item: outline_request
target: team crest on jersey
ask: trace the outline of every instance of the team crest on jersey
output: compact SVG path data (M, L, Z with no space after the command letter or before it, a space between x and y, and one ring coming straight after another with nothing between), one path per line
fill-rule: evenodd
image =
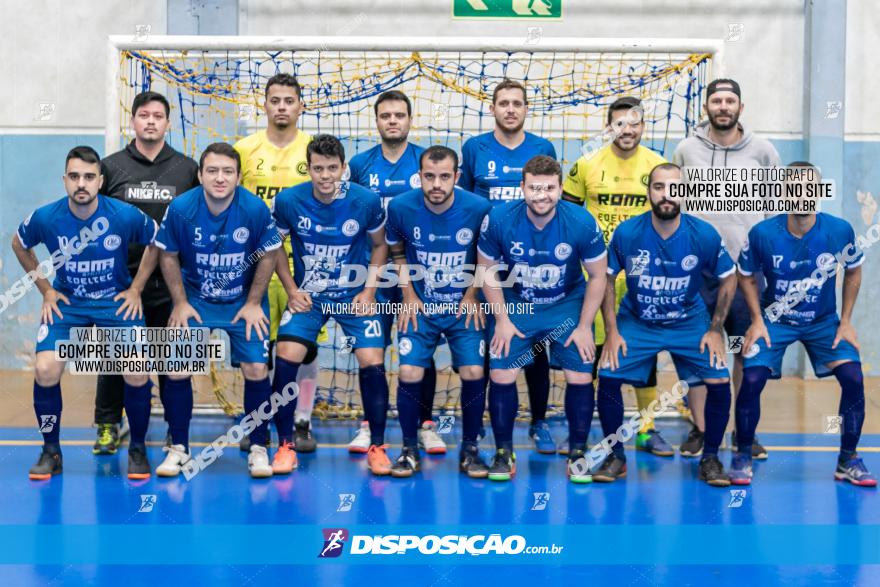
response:
M473 238L473 231L467 228L461 228L456 234L456 242L461 245L466 245L470 243Z
M399 345L398 351L401 356L407 356L412 350L412 341L408 338L400 338L398 347Z
M112 251L117 249L121 244L122 240L120 236L113 234L106 236L103 242L104 248L108 251Z
M643 174L640 179L641 184L647 187L648 183L649 174Z
M44 324L41 324L38 330L37 337L37 342L41 342L47 338L49 331L48 325Z
M480 231L484 232L488 229L489 225L489 216L490 215L486 214L483 219L481 224Z
M343 224L342 229L342 233L346 236L351 237L358 233L359 227L359 223L353 219L349 219Z
M296 172L300 175L303 176L307 175L308 166L306 161L301 161L297 164L296 168Z
M578 163L576 162L572 167L569 172L569 176L573 178L577 176L578 170Z
M698 262L698 258L694 255L691 254L684 257L681 263L681 268L686 271L691 271L697 266Z
M642 276L650 263L650 254L647 250L639 249L639 253L637 256L629 257L628 262L630 267L627 273L630 276Z
M421 180L418 171L410 176L409 180L409 184L411 188L421 188Z
M554 252L555 256L560 260L566 260L570 256L572 252L572 248L569 244L565 243L560 243L555 247Z
M830 269L836 262L835 258L832 254L825 252L827 253L821 253L816 259L816 265L818 269L825 270Z
M233 232L233 240L239 244L243 244L247 242L249 235L249 230L245 227L240 227Z

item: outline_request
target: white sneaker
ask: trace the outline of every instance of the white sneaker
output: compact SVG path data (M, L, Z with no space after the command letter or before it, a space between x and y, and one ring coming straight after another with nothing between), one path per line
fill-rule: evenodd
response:
M256 444L251 445L248 460L248 469L252 478L266 478L273 476L273 471L269 459L266 447Z
M418 438L419 446L425 450L429 454L446 454L447 450L446 444L436 431L436 427L433 421L425 421L418 433Z
M156 468L156 474L160 477L176 477L181 473L183 464L187 463L191 459L191 455L187 453L183 445L173 445L169 447L163 447L163 451L168 453L163 462Z
M368 422L362 421L354 439L348 444L348 450L350 453L365 454L367 453L371 444L370 431Z

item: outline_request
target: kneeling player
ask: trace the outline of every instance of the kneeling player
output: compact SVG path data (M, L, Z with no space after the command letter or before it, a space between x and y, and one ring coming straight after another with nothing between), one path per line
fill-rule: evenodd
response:
M494 208L482 224L478 248L480 265L487 279L482 289L495 314L491 342L489 410L497 450L488 474L491 480L508 481L516 472L512 438L518 403L516 379L521 368L532 361L537 349L548 343L555 362L562 366L567 383L565 405L569 428L568 476L574 483L590 482L584 451L593 410L592 366L595 348L591 326L605 291L606 251L602 235L594 219L585 209L560 199L562 175L560 166L555 159L542 155L530 159L523 168L522 190L525 199ZM501 292L496 274L513 284ZM582 268L590 278L585 286ZM510 302L511 312L504 306Z
M314 344L321 328L332 316L347 335L354 338L355 355L359 364L359 382L371 439L367 455L369 468L376 475L389 475L392 467L383 447L388 405L388 387L384 367L385 338L380 316L371 315L371 305L375 304L375 272L387 263L388 253L384 228L385 215L379 197L363 186L341 181L345 168L343 145L336 137L317 134L307 148L308 170L312 180L281 191L274 201L274 214L281 233L290 238L295 266L295 282L286 263L280 263L276 268L289 297L288 308L280 322L274 385L279 390L294 380L310 346ZM349 269L363 269L368 253L372 282L349 284L344 279L352 274Z
M169 323L169 327L199 326L226 331L230 340L232 365L240 365L245 380L244 411L249 415L270 399L271 387L268 377L268 308L267 287L278 256L274 252L282 244L269 210L255 195L238 185L240 177L240 157L233 147L224 143L214 143L205 149L199 163L199 178L202 185L176 198L170 205L162 222L156 244L162 250L160 264L174 304ZM189 427L193 406L191 377L184 374L170 375L166 388L166 408L172 444L164 461L157 469L158 476L177 476L189 458ZM267 456L268 423L263 423L250 434L251 443L248 461L250 475L256 478L269 477L274 473ZM252 259L262 254L255 264Z
M35 364L34 407L44 444L40 457L29 473L30 479L43 480L62 472L62 457L60 449L60 431L62 404L60 380L67 362L56 358L55 342L70 340L70 329L76 327L128 327L144 325L140 293L156 265L156 251L152 246L147 248L133 282L127 269L128 244L151 245L156 234L156 223L134 206L97 194L102 182L99 156L91 147L73 148L67 155L64 183L68 196L37 209L20 225L11 246L25 271L38 276L34 280L43 297L40 326L37 338ZM124 375L124 404L130 423L128 479L145 479L150 477L150 467L146 457L145 438L149 421L151 384L147 375ZM38 264L32 248L41 243L54 250L51 260ZM52 285L45 279L57 270L57 275Z
M739 259L740 284L752 316L752 323L745 336L743 381L736 403L737 447L730 473L731 483L748 486L752 477L752 454L750 448L760 416L760 394L769 378L779 379L785 350L794 342L800 341L806 349L817 377L835 375L841 387L839 413L841 420L841 446L834 478L862 486L875 487L877 482L856 453L865 415L864 384L856 334L851 318L861 282L861 266L865 257L856 241L853 229L847 221L823 213L781 215L763 221L752 228ZM836 276L839 262L844 268L842 315L836 313ZM767 280L767 287L760 299L754 276L755 272L762 272ZM819 173L809 163L794 163L794 167ZM766 314L770 320L768 325L761 314Z
M730 484L717 455L729 417L730 388L722 326L735 289L734 266L717 232L706 222L681 213L678 202L666 198L669 183L681 181L681 169L674 164L664 163L654 167L648 178L648 194L652 211L624 221L615 230L609 246L609 287L602 305L607 335L600 363L598 394L598 409L605 438L614 438L623 423L624 409L621 392L622 384L644 385L660 350L670 351L680 378L691 384L705 383L707 387L705 446L700 464L700 479L716 487ZM626 459L622 440L613 443L613 451L593 475L594 481L611 482L626 475ZM711 321L699 291L705 271L721 280L717 306ZM614 278L625 270L627 290L616 316L614 310Z
M443 146L432 146L420 156L421 187L395 197L389 204L385 236L400 272L404 306L399 318L399 339L400 373L397 399L400 424L403 434L403 451L390 472L396 477L408 477L420 468L418 432L423 399L422 387L425 370L432 365L432 358L442 336L446 337L451 351L453 366L457 368L462 382L461 401L463 420L463 442L460 457L460 470L474 478L485 478L489 470L479 453L477 442L485 406L485 384L484 379L485 343L482 331L485 319L477 303L476 289L464 287L464 273L476 261L476 242L482 220L492 207L488 201L454 186L460 174L457 153ZM425 313L425 302L448 310ZM423 277L409 283L410 267Z

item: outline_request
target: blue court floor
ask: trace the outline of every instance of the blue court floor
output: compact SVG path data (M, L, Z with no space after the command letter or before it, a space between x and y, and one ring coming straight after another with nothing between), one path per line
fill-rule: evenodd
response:
M457 473L457 448L444 457L425 457L422 472L408 480L371 477L363 457L350 456L345 449L354 425L322 423L314 431L321 445L314 455L301 455L299 469L289 476L256 481L248 478L245 455L232 448L188 483L183 479L131 482L125 478L127 453L106 457L92 456L93 429L62 429L65 474L45 482L29 482L26 472L40 451L33 429L3 429L0 453L0 585L252 585L256 584L343 585L392 580L407 585L540 585L546 581L632 585L880 585L880 498L876 491L833 481L837 437L830 435L764 434L760 440L770 451L769 461L757 463L753 485L736 494L738 488L712 488L696 480L696 459L660 458L628 450L629 478L612 484L570 485L565 478L564 457L539 455L530 449L524 425L517 425L518 474L511 483L471 480ZM425 536L460 536L452 554L421 554L416 546L399 555L395 550L411 534L429 550L436 541ZM195 420L193 428L194 452L227 430L229 420ZM464 548L469 539L472 546L547 546L558 553L468 554ZM862 454L872 471L880 470L880 434L862 437ZM325 532L344 530L344 541L333 557L318 558L325 549ZM686 433L682 424L663 422L660 429L676 445ZM161 445L155 441L148 452L154 469L162 460ZM394 421L389 423L392 460L397 454L398 430ZM154 418L151 440L161 441L165 424ZM565 434L562 423L554 423L554 435L561 441ZM722 459L727 467L731 453L722 450ZM394 554L371 554L384 549Z

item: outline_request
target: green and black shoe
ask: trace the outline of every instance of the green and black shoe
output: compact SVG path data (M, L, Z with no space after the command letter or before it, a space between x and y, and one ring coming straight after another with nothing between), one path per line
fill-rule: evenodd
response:
M98 424L97 438L93 446L93 454L98 455L111 455L116 454L119 446L119 430L117 425L113 424Z

